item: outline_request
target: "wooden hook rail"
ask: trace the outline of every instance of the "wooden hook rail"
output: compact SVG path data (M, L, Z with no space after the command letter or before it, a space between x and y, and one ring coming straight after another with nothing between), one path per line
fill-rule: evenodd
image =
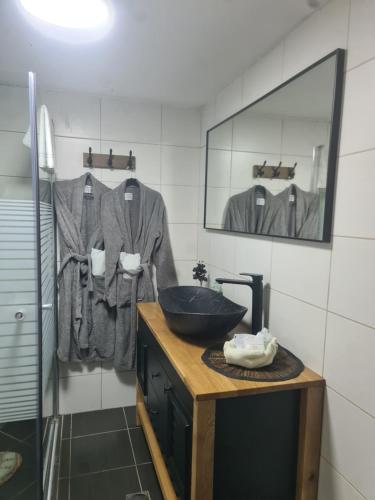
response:
M293 179L295 176L295 171L297 164L296 162L292 167L284 167L281 162L277 165L267 165L265 161L262 165L253 165L253 178L274 179L283 179L281 180Z
M104 154L92 153L92 148L90 147L88 153L83 153L83 167L90 168L104 168L114 170L130 170L132 171L136 169L136 157L132 155L132 151L129 151L129 155L114 155L111 148L109 151L109 154Z

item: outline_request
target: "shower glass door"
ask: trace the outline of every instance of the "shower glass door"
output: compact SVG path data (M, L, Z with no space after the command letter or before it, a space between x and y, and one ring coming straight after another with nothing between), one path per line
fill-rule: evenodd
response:
M27 81L24 87L0 85L0 145L1 149L0 164L0 499L27 498L31 500L40 499L41 422L40 417L39 354L38 292L37 219L35 193L33 186L32 157L30 146L29 121L29 102Z
M55 246L53 212L51 193L51 174L40 171L38 166L37 143L37 119L35 95L35 77L31 73L24 86L0 85L0 321L0 500L38 500L51 498L50 478L53 471L53 451L56 446L56 417L57 413L55 345Z

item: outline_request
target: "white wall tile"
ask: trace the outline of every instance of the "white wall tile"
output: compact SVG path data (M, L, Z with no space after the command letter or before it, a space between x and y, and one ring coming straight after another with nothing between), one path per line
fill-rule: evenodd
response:
M213 187L223 187L230 188L231 164L231 158L232 154L231 151L213 149L209 149L208 154L208 163L209 167L207 175L207 182L208 186Z
M169 224L169 230L173 253L174 260L193 260L197 259L197 224Z
M81 376L99 374L101 373L101 362L85 363L78 362L72 363L59 362L59 377L64 378L74 376Z
M241 236L235 236L235 251L234 262L232 268L236 274L244 272L259 274L263 274L264 278L264 284L269 283L271 274L271 262L272 240L268 238L257 237L245 235Z
M179 286L197 286L199 283L191 277L194 275L192 270L196 264L196 260L189 260L187 261L181 260L175 262L175 264L177 275L178 282Z
M352 0L351 4L348 59L347 67L350 68L363 62L371 58L375 57L375 35L373 21L375 14L375 4L373 0Z
M303 244L302 242L288 243L284 241L274 242L273 249L272 262L271 285L273 289L283 292L322 308L326 308L327 304L328 284L329 280L330 252L329 248L322 245L313 245Z
M214 99L201 108L201 144L202 146L206 144L206 136L207 130L214 126L216 122L215 119L215 101Z
M310 122L306 120L292 119L283 120L282 153L284 154L300 156L306 156L312 158L314 146L323 145L327 146L328 142L328 132L327 134L328 123L324 122Z
M321 374L323 370L324 342L325 335L326 311L272 290L271 294L270 309L270 330L272 335L276 336L281 345L292 351L296 356L300 357L304 364L315 371Z
M334 228L334 234L342 236L351 236L367 238L375 238L375 225L374 221L375 205L374 189L375 181L375 150L342 157L341 156L339 163L336 196L336 202Z
M346 48L347 44L347 33L349 14L349 0L332 0L322 9L317 11L301 24L286 37L285 42L285 48L283 77L284 81L334 50L338 48Z
M51 118L53 122L55 134L63 136L86 138L100 139L100 101L99 97L89 95L84 93L68 92L42 91L40 98L40 104L46 104Z
M375 330L343 318L329 312L328 317L325 352L324 375L328 382L329 386L368 412L375 416L375 372L373 368L373 354L375 350Z
M374 109L375 103L375 59L368 63L358 67L348 72L346 78L342 124L341 141L340 154L346 154L361 151L375 147L375 137L372 132L373 126L373 115L369 110Z
M78 178L89 171L100 181L103 169L89 169L83 166L83 153L88 151L89 147L92 147L92 153L100 152L100 142L94 140L59 137L56 137L55 141L56 149L56 167L55 171L57 180L70 179Z
M329 310L337 313L370 326L375 327L375 310L374 306L375 288L375 240L367 240L339 237L335 237L333 247L331 277L329 304Z
M129 155L129 151L131 150L136 159L136 169L134 173L128 172L121 170L102 169L102 180L120 183L129 176L133 175L139 179L142 183L149 184L160 184L161 172L160 153L161 155L160 145L134 143L126 142L101 141L101 154L109 154L109 150L112 149L114 155Z
M279 154L281 150L281 136L282 124L281 120L274 118L265 118L253 115L251 116L245 112L242 116L241 114L234 119L233 132L233 149L239 151L246 151L255 153L274 154Z
M264 95L282 82L282 68L284 48L283 42L281 43L263 57L246 71L243 77L243 106L249 105L254 101Z
M235 259L235 244L236 240L233 236L227 233L213 232L210 239L210 258L209 260L210 264L222 270L230 272L233 270Z
M225 208L227 204L230 194L229 188L212 188L208 187L207 192L206 217L206 221L207 227L216 228L221 228L223 227Z
M374 449L375 437L375 419L371 417L332 390L327 387L324 415L322 449L322 454L327 461L332 464L337 471L346 477L348 481L368 499L375 499L374 481L375 459Z
M168 220L169 223L197 223L198 209L198 197L199 187L162 185L161 191L165 204L167 208Z
M136 405L135 404L136 400L135 387L136 377L135 372L131 371L123 372L117 372L113 370L110 372L102 374L102 409Z
M3 85L0 85L0 130L7 131L26 132L29 124L29 116L28 93L27 88Z
M124 99L116 98L103 97L101 103L101 138L104 140L113 140L133 142L157 144L160 143L161 133L161 105L157 104L129 101Z
M199 184L200 148L167 146L162 146L161 151L161 184L189 185L198 186Z
M232 148L233 120L229 120L220 125L209 132L209 148L222 149L227 150L231 150Z
M203 226L199 225L197 231L198 236L197 237L197 260L202 260L206 265L209 261L210 238L210 234L209 231L204 228Z
M227 118L239 110L242 106L242 78L237 78L221 92L218 95L216 99L216 124Z
M200 113L198 108L181 108L163 105L162 108L162 144L181 146L187 146L200 147Z
M0 175L6 175L15 177L31 177L31 150L22 144L22 140L24 136L24 133L6 132L0 132L0 149L1 153L0 164Z
M364 500L364 497L340 474L322 457L320 465L319 483L318 500Z
M61 378L59 382L59 395L60 407L59 409L61 414L74 413L97 410L101 408L101 374L96 375L90 375L73 377Z

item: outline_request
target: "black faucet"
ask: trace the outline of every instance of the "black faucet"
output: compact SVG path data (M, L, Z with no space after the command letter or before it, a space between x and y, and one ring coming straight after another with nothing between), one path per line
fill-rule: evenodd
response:
M216 282L220 284L234 284L245 285L249 286L252 290L252 316L251 329L253 334L256 334L263 329L263 318L262 320L263 312L263 275L259 274L245 273L240 273L240 275L246 276L250 276L253 281L232 279L220 278L216 278Z

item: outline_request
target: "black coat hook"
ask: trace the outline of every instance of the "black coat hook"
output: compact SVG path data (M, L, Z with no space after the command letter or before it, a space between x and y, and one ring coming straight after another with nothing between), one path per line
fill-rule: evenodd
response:
M282 164L281 160L279 164L277 167L272 167L273 175L272 173L272 178L276 178L280 176L280 169Z
M263 177L264 173L264 169L266 165L267 161L264 161L263 165L261 166L256 166L257 173L256 171L256 177Z
M87 159L87 164L91 167L93 163L92 153L92 149L93 148L89 147L89 153Z
M127 168L131 170L135 169L134 168L133 163L134 162L133 158L132 149L131 151L130 149L129 154L127 165Z
M107 163L109 167L112 167L113 163L113 158L112 149L109 150L109 155Z
M295 176L295 171L297 164L297 163L296 161L293 167L288 167L288 179L293 179Z

